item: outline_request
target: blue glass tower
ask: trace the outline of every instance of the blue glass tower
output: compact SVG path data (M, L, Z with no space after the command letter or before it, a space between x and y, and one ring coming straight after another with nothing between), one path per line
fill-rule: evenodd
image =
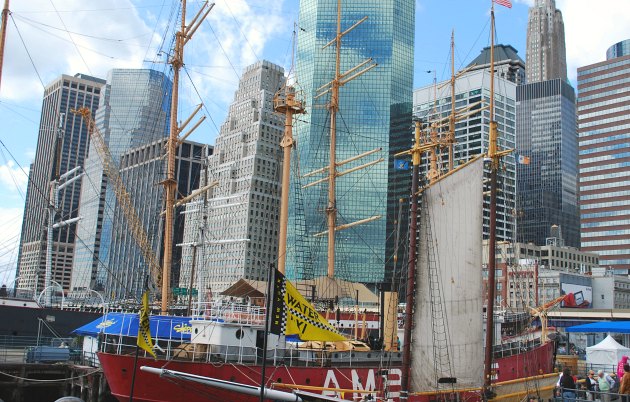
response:
M412 137L411 126L414 37L414 0L351 0L342 2L341 32L345 31L367 15L367 20L342 38L340 72L346 72L370 57L377 63L377 67L341 86L337 122L337 163L380 147L380 152L338 167L341 172L383 157L383 162L338 178L336 188L337 226L380 215L378 220L336 232L336 278L366 283L388 282L394 270L394 255L399 198L408 196L410 185L410 173L393 169L393 155L409 145ZM323 47L335 37L337 26L337 0L302 0L300 6L300 28L297 50L297 87L303 91L308 111L296 124L295 133L299 170L292 173L292 200L289 213L287 273L293 277L303 278L326 275L327 236L317 237L312 235L326 230L327 182L303 189L302 186L323 176L304 178L298 175L326 167L329 162L329 112L326 106L331 94L316 98L317 90L333 79L335 70L335 46ZM404 222L399 238L406 239Z
M148 69L114 69L109 72L107 82L102 91L99 106L95 115L95 122L109 148L112 157L117 164L121 156L130 149L167 137L172 83L164 73ZM85 173L79 204L79 213L84 217L77 227L77 233L82 242L77 243L72 271L71 290L82 290L90 288L102 291L105 281L110 248L112 240L112 229L116 197L104 173L100 156L91 145L84 167Z

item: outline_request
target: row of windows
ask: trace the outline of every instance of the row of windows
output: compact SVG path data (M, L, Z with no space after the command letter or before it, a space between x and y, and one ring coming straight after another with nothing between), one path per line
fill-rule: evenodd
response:
M598 102L596 102L586 105L578 106L578 110L580 114L580 117L582 117L582 112L592 109L597 108L604 106L612 105L630 100L630 96L622 96L620 97L615 97L614 99L610 99Z
M581 205L582 210L601 208L611 207L624 206L629 206L630 204L630 200L629 200L624 201L602 202L590 204L585 204Z
M630 110L630 106L626 105L622 106L614 107L592 112L584 113L585 114L580 113L579 117L581 121L582 120L598 116L603 116L619 112L624 112ZM602 120L598 118L597 122L601 122Z
M615 163L611 163L594 166L590 167L582 168L579 170L581 174L590 172L599 171L606 169L622 168L630 166L630 162L617 162ZM615 154L616 159L617 158L621 158L623 156Z
M589 75L593 73L610 69L621 66L628 65L630 64L630 59L626 60L623 60L611 63L607 63L603 65L591 68L578 71L578 82L581 82L580 77L585 75Z
M605 143L611 141L619 140L624 139L630 139L630 133L623 133L621 134L613 135L605 137L590 139L582 141L579 142L580 146L584 146L601 143ZM582 163L589 163L584 160L583 159Z
M585 200L598 199L611 197L622 196L630 196L630 191L621 191L613 192L615 191L611 191L609 192L604 192L587 195L582 195L580 196L580 200Z
M612 240L598 241L582 242L582 247L606 246L619 245L627 245L630 249L630 239L621 239L617 240Z
M626 114L622 115L608 118L600 119L594 121L582 123L581 121L579 124L579 129L583 130L588 128L620 121L624 121L628 120L628 116L629 115ZM600 112L603 114L609 114L606 112Z
M606 227L620 225L625 225L629 224L630 220L630 213L628 219L598 222L594 222L582 223L581 226L583 228ZM585 236L586 234L591 232L584 232Z

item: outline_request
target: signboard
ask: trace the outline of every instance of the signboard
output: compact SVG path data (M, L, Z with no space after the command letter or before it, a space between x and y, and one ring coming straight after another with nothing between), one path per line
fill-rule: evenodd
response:
M567 296L560 306L564 308L591 308L593 300L592 297L592 287L583 285L568 283L561 283L561 294Z
M176 296L188 296L189 290L188 288L182 287L177 287L173 288L173 295ZM196 297L198 293L196 288L195 290L193 287L192 291L192 295Z

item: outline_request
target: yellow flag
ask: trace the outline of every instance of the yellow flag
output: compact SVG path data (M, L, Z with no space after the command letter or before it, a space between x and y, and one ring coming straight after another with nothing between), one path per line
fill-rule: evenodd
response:
M145 291L142 297L142 307L139 314L139 324L137 340L137 346L141 348L151 355L156 359L156 355L153 349L153 344L150 331L149 311L148 292L149 291Z
M343 341L347 339L342 335L332 326L328 322L325 318L320 315L310 303L306 300L288 280L286 280L286 289L284 297L286 306L286 324L285 335L298 335L301 340L306 341Z

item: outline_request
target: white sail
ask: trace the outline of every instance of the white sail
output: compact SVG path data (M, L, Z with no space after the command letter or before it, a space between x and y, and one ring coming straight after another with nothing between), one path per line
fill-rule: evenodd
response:
M417 270L414 323L411 353L411 390L424 390L450 389L452 385L437 385L438 378L456 378L455 388L477 387L481 385L483 376L482 281L482 245L483 161L478 159L434 184L423 192L421 198Z

